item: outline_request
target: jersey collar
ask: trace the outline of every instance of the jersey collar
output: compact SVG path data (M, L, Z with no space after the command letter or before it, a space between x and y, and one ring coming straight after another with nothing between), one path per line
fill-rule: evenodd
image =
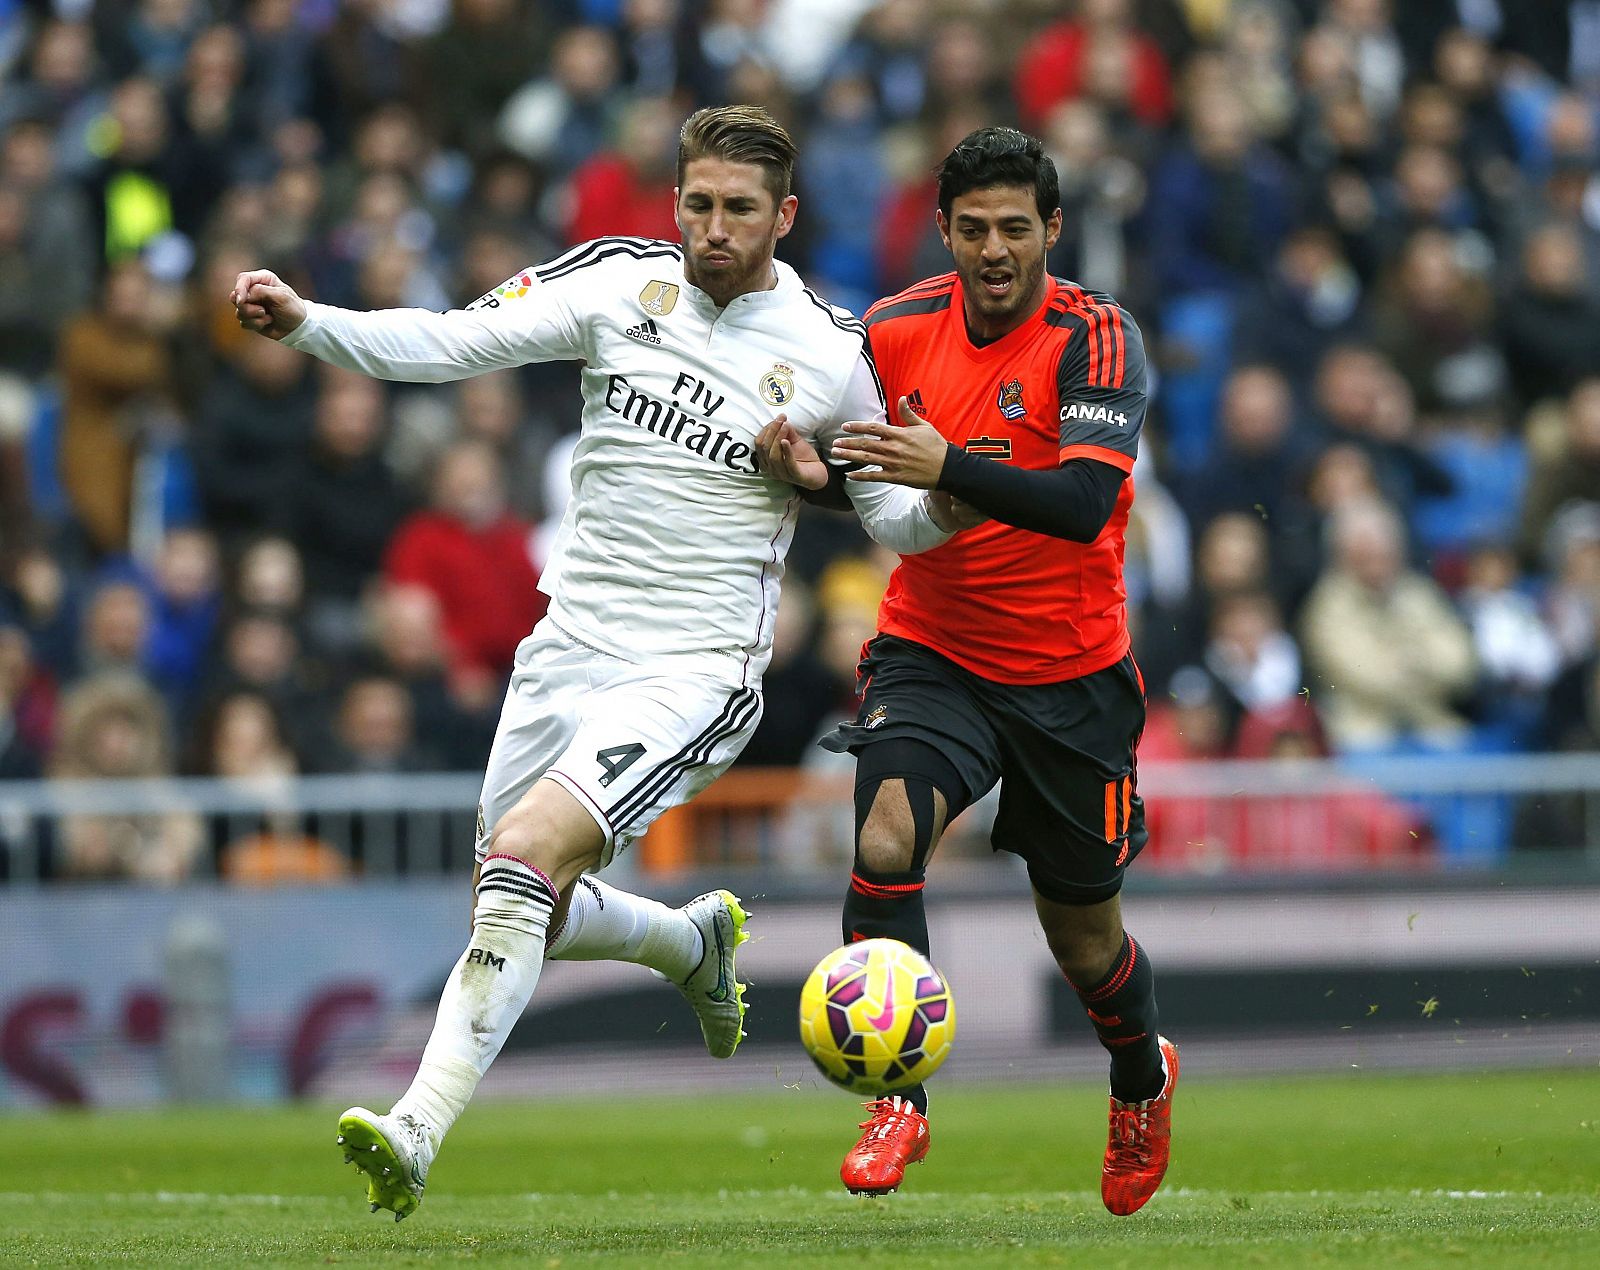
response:
M685 296L700 309L712 315L727 315L756 310L781 307L791 302L800 292L802 284L795 270L781 261L773 260L777 283L772 289L750 292L734 298L726 307L720 309L711 297L684 277L683 288ZM680 262L680 275L684 271Z
M1038 320L1058 291L1059 285L1054 276L1046 273L1047 288L1040 305L1017 327L998 340L984 345L973 344L968 332L964 311L964 292L958 275L948 313L954 328L954 343L971 361L985 363L1008 356L1037 333Z

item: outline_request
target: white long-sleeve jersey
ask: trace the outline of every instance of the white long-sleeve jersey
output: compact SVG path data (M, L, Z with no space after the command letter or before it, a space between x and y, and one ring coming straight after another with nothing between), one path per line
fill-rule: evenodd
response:
M687 658L700 669L755 686L768 661L780 582L800 503L794 487L758 474L751 441L780 411L824 456L848 420L883 421L886 406L860 322L807 290L790 267L776 262L777 287L741 295L722 308L685 279L680 245L646 239L604 238L581 245L544 266L530 267L461 311L397 309L363 313L310 303L306 320L283 342L338 365L389 380L440 382L537 361L581 360L583 427L574 453L571 500L542 577L552 621L579 640L625 659ZM946 542L921 492L888 484L850 483L849 493L870 535L903 555Z

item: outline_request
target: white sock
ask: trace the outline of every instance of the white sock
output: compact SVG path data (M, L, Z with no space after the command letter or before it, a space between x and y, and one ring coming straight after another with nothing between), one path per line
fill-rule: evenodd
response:
M700 932L681 910L669 907L657 901L625 892L599 879L585 875L574 887L565 924L551 941L546 954L552 960L616 960L646 965L680 984L689 978L704 956L704 946Z
M413 1082L390 1113L411 1115L432 1130L435 1148L467 1104L533 994L544 961L546 932L558 895L545 874L512 856L491 855L484 863L478 884L473 933L468 947L450 973L442 994L434 1027Z

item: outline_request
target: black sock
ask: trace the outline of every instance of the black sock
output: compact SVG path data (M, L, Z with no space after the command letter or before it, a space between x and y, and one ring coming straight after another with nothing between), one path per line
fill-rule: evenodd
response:
M890 873L877 873L858 865L852 871L850 889L846 897L843 914L843 936L846 944L872 938L891 938L903 942L925 955L929 956L929 941L923 897L925 870Z
M930 950L923 896L926 870L879 874L858 865L853 870L843 913L843 937L846 944L870 938L890 938L899 940L927 956ZM893 1091L925 1115L928 1101L924 1086L919 1084Z
M1126 933L1121 948L1109 971L1100 982L1085 989L1073 985L1100 1040L1111 1056L1111 1094L1121 1102L1137 1102L1158 1096L1165 1082L1158 1040L1158 1022L1153 971L1145 951Z

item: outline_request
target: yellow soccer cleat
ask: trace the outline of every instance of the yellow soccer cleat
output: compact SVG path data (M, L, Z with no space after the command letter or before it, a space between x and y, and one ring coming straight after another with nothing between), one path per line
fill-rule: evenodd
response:
M685 982L676 985L696 1013L708 1051L715 1058L731 1058L744 1036L743 1023L746 1011L744 996L747 985L736 980L735 950L750 938L744 927L749 918L737 897L725 889L702 894L681 908L701 933L705 950L700 963Z
M411 1116L382 1116L361 1107L352 1107L339 1118L337 1144L343 1149L345 1162L356 1165L368 1178L368 1202L373 1213L382 1208L393 1212L397 1223L419 1206L426 1184L427 1171L436 1150L428 1130Z

